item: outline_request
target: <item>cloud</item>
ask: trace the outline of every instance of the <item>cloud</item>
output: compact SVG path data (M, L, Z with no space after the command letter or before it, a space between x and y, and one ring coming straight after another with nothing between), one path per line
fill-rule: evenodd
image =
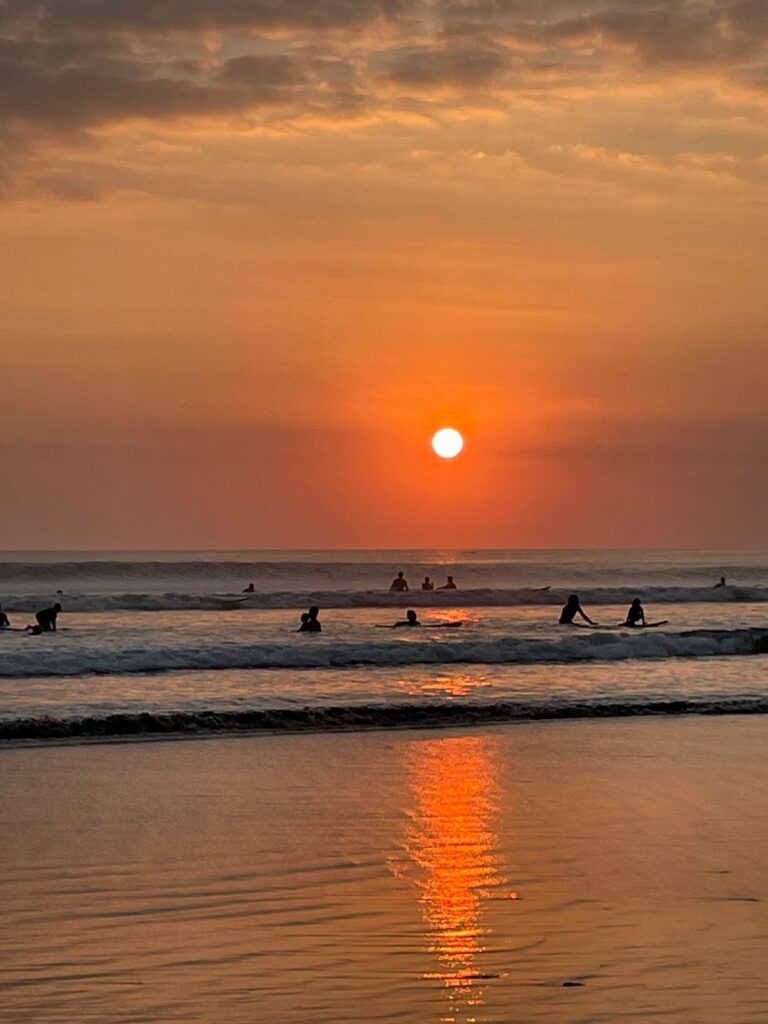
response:
M393 17L403 10L404 0L165 0L161 4L154 0L47 0L36 6L36 15L30 15L28 0L5 0L5 20L34 20L43 32L55 34L74 32L88 34L107 34L115 32L131 32L142 36L154 33L224 31L242 31L259 32L281 29L306 29L318 31L359 27L382 17Z
M435 88L445 85L468 87L485 85L498 78L508 65L507 57L500 49L485 47L472 48L464 46L459 48L442 49L431 47L423 47L403 52L392 60L384 77L395 84L425 88Z

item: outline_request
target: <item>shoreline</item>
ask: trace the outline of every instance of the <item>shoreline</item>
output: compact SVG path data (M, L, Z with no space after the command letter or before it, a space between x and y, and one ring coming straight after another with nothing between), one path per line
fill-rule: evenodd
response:
M0 791L0 841L4 1019L49 1024L106 1024L117 1019L183 1020L193 1024L249 1024L257 1018L281 1024L336 1024L341 1020L392 1021L508 1022L510 1007L528 1024L572 1024L576 1019L695 1021L711 1024L764 1024L767 1003L764 852L768 838L767 718L666 716L662 727L647 720L526 722L527 729L491 728L296 735L278 744L229 735L245 742L47 746L44 753L7 748L1 756L10 783Z

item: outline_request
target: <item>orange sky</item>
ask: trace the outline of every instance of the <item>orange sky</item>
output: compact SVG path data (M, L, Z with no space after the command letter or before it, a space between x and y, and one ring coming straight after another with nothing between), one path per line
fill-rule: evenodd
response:
M0 245L5 256L0 284L0 399L3 547L768 546L768 448L765 254L768 241L768 15L759 0L708 3L679 0L475 0L471 2L374 0L78 0L8 1L0 10ZM449 422L466 432L466 451L452 464L439 463L428 449L431 431Z

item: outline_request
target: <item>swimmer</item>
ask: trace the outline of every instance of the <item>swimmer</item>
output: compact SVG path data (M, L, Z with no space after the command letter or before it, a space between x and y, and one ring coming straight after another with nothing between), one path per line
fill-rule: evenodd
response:
M401 620L393 624L391 628L408 627L420 627L421 624L417 617L416 611L410 608L406 613L406 620Z
M319 610L317 606L312 606L307 613L302 614L301 619L301 623L298 632L321 632L322 628L318 618Z
M390 592L407 592L409 588L408 584L404 577L404 574L401 570L393 581L390 587Z
M0 628L8 628L11 624L9 619L6 613L2 609L2 605L0 605Z
M714 585L714 589L726 587L726 578L723 576L721 576L719 581Z
M429 576L425 576L424 580L421 586L422 591L434 591L434 585Z
M642 606L640 598L635 598L632 602L627 614L626 620L624 624L629 627L634 627L645 626L646 622L644 610Z
M42 632L55 632L57 628L56 620L58 615L62 610L61 604L57 602L51 607L37 612L35 616L38 625Z
M255 591L255 587L253 582L251 582L247 587L243 589L242 593L254 593Z
M596 625L596 623L588 617L582 608L577 594L571 594L563 608L559 620L559 624L564 624L579 625L573 621L575 617L578 613L585 621L591 625Z
M437 589L457 589L457 587L452 576L448 575L446 584L445 584Z

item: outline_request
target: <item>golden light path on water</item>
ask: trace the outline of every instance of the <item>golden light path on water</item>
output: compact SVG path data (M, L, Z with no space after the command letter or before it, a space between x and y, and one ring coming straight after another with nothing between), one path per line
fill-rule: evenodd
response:
M499 810L499 791L492 741L486 737L470 736L430 740L410 746L407 765L414 801L409 813L405 844L416 871L415 881L418 888L421 911L428 928L429 951L437 958L437 970L424 972L424 980L442 980L448 1004L441 1019L444 1024L472 1024L483 1001L485 982L498 975L484 971L481 961L491 931L482 921L483 901L507 882L501 873L501 856L494 826ZM502 893L508 898L516 898L516 893Z

